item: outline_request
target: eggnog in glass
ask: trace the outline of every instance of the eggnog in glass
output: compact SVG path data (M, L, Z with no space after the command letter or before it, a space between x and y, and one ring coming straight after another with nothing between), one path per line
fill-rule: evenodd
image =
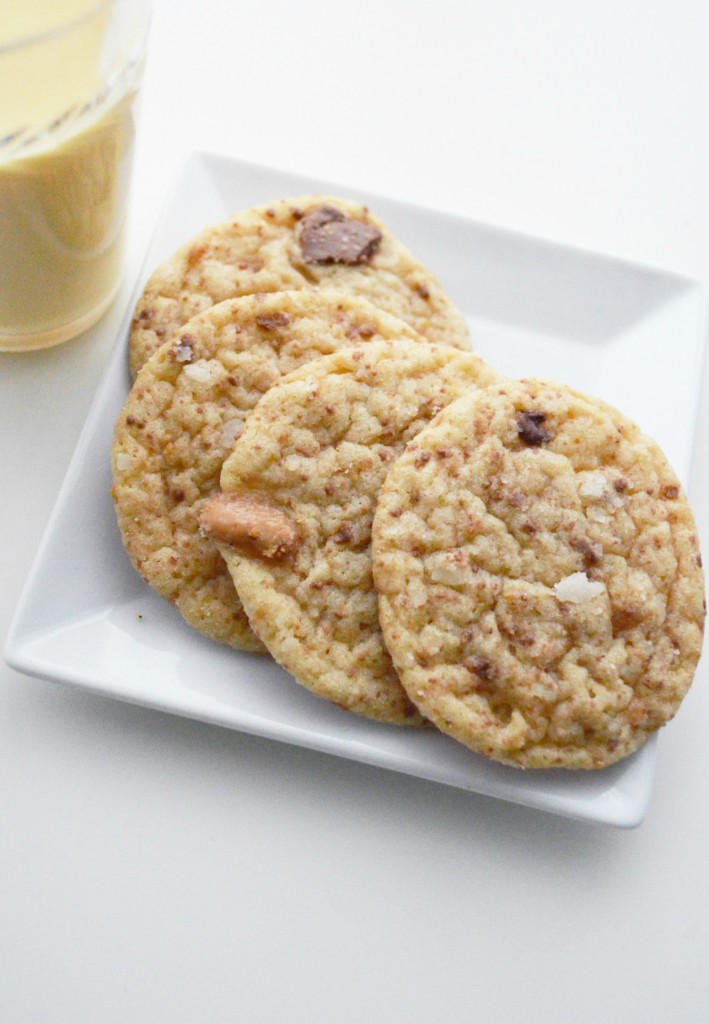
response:
M70 339L95 323L111 303L120 282L128 192L135 137L136 98L143 68L150 13L149 0L3 0L0 27L0 351L18 351L48 347Z

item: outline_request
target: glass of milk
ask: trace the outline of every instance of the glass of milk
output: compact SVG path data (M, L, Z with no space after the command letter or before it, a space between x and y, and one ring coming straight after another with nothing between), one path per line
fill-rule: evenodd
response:
M136 97L142 73L150 14L149 0L2 0L3 15L0 21L0 351L18 351L48 347L72 338L96 322L113 300L120 280L127 200L135 136Z

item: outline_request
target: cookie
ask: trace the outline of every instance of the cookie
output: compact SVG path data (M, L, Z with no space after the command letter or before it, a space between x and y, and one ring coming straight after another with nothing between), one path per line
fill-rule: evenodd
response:
M130 338L130 365L133 376L157 347L174 336L191 317L222 300L248 294L315 287L334 287L369 300L382 309L402 319L430 341L448 344L467 350L470 346L464 317L446 295L437 279L422 266L362 204L328 197L315 196L277 202L237 213L221 224L210 227L178 250L149 280L135 309Z
M203 529L218 541L254 630L274 657L305 687L342 707L374 719L401 724L421 724L421 720L402 689L382 641L371 571L370 532L378 491L390 464L409 441L440 409L467 390L497 379L497 374L474 355L443 346L383 341L338 351L296 371L269 390L252 413L221 473L222 494L208 503L202 516Z
M207 636L246 650L263 650L252 631L215 544L199 534L198 518L205 500L218 489L222 461L230 451L250 411L271 384L303 363L364 339L409 338L411 344L425 344L411 328L361 299L323 289L244 297L219 304L192 319L173 341L164 344L141 369L116 424L113 447L113 495L123 540L133 564L147 582L178 608L188 622Z
M704 617L703 578L695 523L684 492L661 450L617 410L560 385L534 380L495 385L460 398L418 435L392 469L382 489L373 529L374 577L379 594L383 635L405 688L424 716L472 750L506 764L530 768L600 769L628 756L674 715L690 685L701 650Z

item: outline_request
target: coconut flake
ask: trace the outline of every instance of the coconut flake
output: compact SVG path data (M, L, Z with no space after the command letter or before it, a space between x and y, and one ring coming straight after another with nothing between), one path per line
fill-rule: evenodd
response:
M309 400L314 398L319 386L317 378L310 374L301 380L293 381L291 386L296 393L300 392L303 396Z
M227 447L232 447L236 440L243 431L244 423L244 419L235 418L225 422L222 426L220 432L220 439L223 445Z
M602 471L594 471L585 473L579 487L579 496L587 501L601 503L612 512L624 505L624 500ZM586 513L590 518L592 509L587 507Z
M180 363L190 363L193 357L193 349L191 344L185 343L179 343L175 345L173 350L176 361Z
M605 476L602 472L595 471L587 473L580 485L579 490L579 496L589 498L601 498L605 496L608 490L608 483Z
M470 568L460 557L456 557L454 553L442 552L431 556L427 565L428 578L434 583L455 586L463 584L467 577Z
M185 365L183 372L186 377L192 381L200 383L205 383L212 380L212 375L210 367L202 362Z
M561 580L554 585L553 589L558 601L580 604L597 596L606 591L605 583L589 580L585 572L576 572Z
M586 517L591 521L599 523L606 523L610 522L612 517L602 508L591 506L586 511Z

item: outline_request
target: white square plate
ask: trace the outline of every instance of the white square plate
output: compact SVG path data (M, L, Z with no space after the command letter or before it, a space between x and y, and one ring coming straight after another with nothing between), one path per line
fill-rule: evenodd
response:
M320 192L350 196L367 202L405 244L440 277L449 294L468 314L475 348L505 374L552 376L619 406L661 444L686 484L690 464L704 349L706 292L701 284L675 275L560 246L518 234L284 172L199 153L188 159L164 210L106 374L86 424L20 602L7 642L8 664L31 675L81 686L113 697L323 751L567 816L626 827L640 823L650 797L655 757L654 740L626 761L598 773L524 772L492 763L471 753L443 735L380 725L345 713L308 693L269 659L239 653L206 640L185 625L179 614L141 582L123 551L110 498L110 446L114 421L127 393L126 341L133 304L149 273L187 238L238 209L276 199Z

